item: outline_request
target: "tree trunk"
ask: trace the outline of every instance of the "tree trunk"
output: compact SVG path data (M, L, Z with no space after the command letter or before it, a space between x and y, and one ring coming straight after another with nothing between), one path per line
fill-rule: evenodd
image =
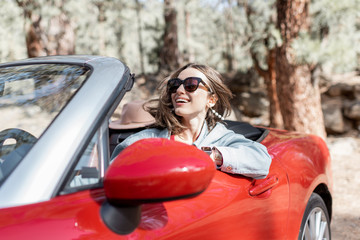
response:
M48 45L44 48L47 50L47 55L70 55L75 54L75 33L73 27L70 22L67 16L63 12L58 16L53 17L46 33Z
M163 40L164 38L164 44L160 54L161 70L169 71L173 71L179 67L179 55L178 44L177 21L177 15L173 0L164 0L164 10L165 30Z
M315 134L320 136L325 139L326 135L321 104L319 87L312 81L311 74L311 70L309 66L305 64L297 66L295 53L291 46L292 42L298 35L301 30L309 30L308 15L309 0L277 0L278 27L281 33L283 41L283 45L277 48L276 68L277 82L277 87L281 110L284 122L285 128L289 130Z
M283 118L281 113L279 99L277 94L276 81L276 49L268 49L267 57L267 61L268 69L266 70L262 69L254 53L252 51L251 53L255 68L259 75L263 77L266 85L268 98L270 104L269 111L269 117L270 127L281 129L284 128Z
M61 10L61 14L53 17L49 20L47 29L42 22L43 20L41 15L37 15L32 12L34 10L42 7L34 1L23 1L17 0L18 5L24 10L25 24L26 40L28 57L34 57L50 55L64 55L75 54L75 35L74 30L67 16ZM62 5L58 7L62 9ZM60 3L64 5L64 2Z
M284 124L283 119L280 108L279 98L277 93L276 72L276 49L270 49L268 52L268 77L265 81L267 87L267 91L270 103L270 127L279 128L284 128Z
M41 56L47 56L43 42L41 39L41 32L40 23L41 19L39 16L35 21L35 19L31 21L28 26L26 32L26 37L27 53L29 58Z
M281 129L283 129L284 125L279 102L276 85L276 49L274 48L270 49L266 43L269 42L269 37L267 37L263 40L267 50L266 57L266 62L269 69L266 70L261 67L255 52L253 48L250 48L250 52L253 60L255 69L260 76L264 78L264 81L266 85L268 98L270 104L269 111L269 117L270 127ZM254 33L256 30L254 25L251 19L253 12L246 1L243 2L237 1L238 7L242 4L245 10L248 22L251 28Z

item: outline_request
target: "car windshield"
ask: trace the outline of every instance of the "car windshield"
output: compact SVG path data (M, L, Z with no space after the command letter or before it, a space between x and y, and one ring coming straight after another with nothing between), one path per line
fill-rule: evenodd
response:
M0 68L0 185L32 147L59 113L66 105L77 90L81 87L90 71L89 69L81 66L60 64L38 64L34 65L27 65L6 67Z

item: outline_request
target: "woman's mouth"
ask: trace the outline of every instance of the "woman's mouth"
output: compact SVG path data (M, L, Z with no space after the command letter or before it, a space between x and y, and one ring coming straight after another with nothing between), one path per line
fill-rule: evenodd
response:
M174 101L177 103L185 103L189 102L189 100L181 98L178 98Z
M176 107L179 107L184 105L190 102L190 100L186 98L180 97L176 98L175 99L175 103L174 103Z

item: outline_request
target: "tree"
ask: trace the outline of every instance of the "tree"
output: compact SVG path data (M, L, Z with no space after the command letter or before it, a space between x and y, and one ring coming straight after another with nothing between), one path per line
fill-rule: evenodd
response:
M92 1L92 2L97 9L98 11L98 16L97 21L99 33L99 52L101 53L105 53L106 51L106 39L105 41L106 36L105 31L106 15L105 11L106 11L107 4L108 2L107 1L97 0Z
M276 4L277 10L277 25L284 43L279 47L277 47L276 70L277 78L277 89L279 97L281 111L286 129L291 130L315 134L320 136L326 138L319 88L317 82L312 80L311 71L314 69L308 64L299 64L296 58L296 54L292 46L293 42L299 35L301 31L309 31L309 17L308 13L310 0L277 0Z
M270 127L277 128L284 128L276 86L276 46L280 44L278 33L279 33L275 27L276 23L276 13L270 10L273 5L272 1L267 1L268 7L264 2L254 1L250 2L246 1L238 1L238 5L243 5L245 10L250 30L250 36L251 46L249 49L254 65L254 67L258 74L263 78L266 85L268 99L270 104L269 109L269 117Z
M224 53L224 60L226 61L227 71L228 72L232 72L237 69L237 62L235 57L235 43L236 45L235 37L236 33L234 24L233 11L233 4L234 4L232 0L227 0L227 2L222 4L226 6L224 9L224 13L227 24L224 25L225 42L226 50Z
M179 57L178 42L177 19L177 12L175 8L174 1L172 0L164 0L164 14L165 26L163 38L164 40L163 47L161 51L160 57L161 69L167 71L172 71L179 67Z
M184 21L185 29L185 36L186 36L184 53L183 54L183 61L188 62L193 62L195 61L194 50L192 44L191 46L192 36L192 28L190 22L191 17L191 13L189 10L188 6L190 6L191 0L186 0L188 1L185 1L184 13L185 23Z
M144 56L143 40L142 35L142 25L141 14L141 10L142 6L139 0L135 0L136 6L135 5L136 11L137 23L138 27L137 28L138 36L138 40L140 57L140 61L141 73L143 74L145 73Z
M359 29L360 27L360 0L345 0L341 1L323 0L317 0L311 2L309 11L311 16L311 28L309 32L301 32L299 36L294 43L293 46L297 53L298 62L306 62L316 66L321 73L326 75L329 80L334 73L339 74L354 71L359 65L360 45L355 43L360 41Z
M65 1L56 1L51 3L48 1L40 2L42 1L26 0L16 0L19 7L23 8L23 15L25 20L26 43L27 47L28 57L33 57L51 55L60 55L75 54L75 34L71 23L64 10ZM48 18L44 18L42 12L42 8L47 8L44 12L53 6L51 5L55 5L56 13Z

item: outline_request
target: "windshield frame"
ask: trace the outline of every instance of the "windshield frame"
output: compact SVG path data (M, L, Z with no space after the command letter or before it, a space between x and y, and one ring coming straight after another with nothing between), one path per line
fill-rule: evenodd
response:
M70 169L74 166L89 140L102 123L109 120L111 114L111 110L115 109L116 105L124 95L128 91L133 87L134 79L129 68L122 62L118 59L110 57L96 56L72 55L74 56L55 56L33 59L29 59L21 62L21 64L33 61L38 63L45 61L49 63L77 63L83 66L87 66L93 70L89 78L45 133L35 146L31 149L27 155L15 170L7 179L0 188L0 207L15 206L49 200L58 195ZM55 140L56 144L52 144Z

